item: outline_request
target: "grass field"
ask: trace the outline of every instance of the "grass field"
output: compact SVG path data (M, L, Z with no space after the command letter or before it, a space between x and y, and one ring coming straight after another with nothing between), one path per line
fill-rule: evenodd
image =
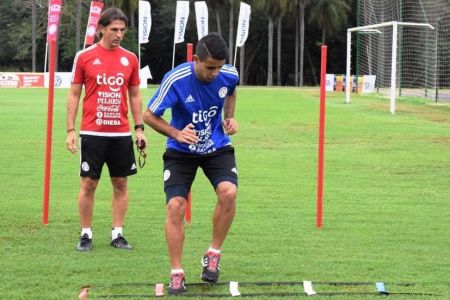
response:
M325 156L324 227L318 230L315 225L318 113L318 90L286 88L240 88L236 113L241 130L233 139L237 152L240 180L237 216L224 247L221 282L312 281L317 292L375 292L375 282L386 282L388 291L436 294L440 296L412 295L391 295L392 299L450 299L450 107L415 99L399 100L396 116L389 114L389 100L376 96L352 97L352 104L344 104L344 94L328 93ZM48 226L41 225L47 97L44 89L0 89L0 96L0 187L0 294L0 299L77 299L81 286L92 285L89 299L110 298L131 299L151 297L155 281L167 283L169 267L164 236L165 199L162 189L162 156L165 139L147 128L146 132L150 145L147 166L130 179L130 202L125 234L135 249L131 252L121 252L110 247L111 189L106 168L97 192L94 216L94 250L90 253L76 253L75 248L79 233L77 203L79 158L65 150L65 90L56 90L54 121L50 221ZM212 189L200 171L193 187L193 223L187 229L184 258L189 294L210 293L227 294L227 286L188 285L199 281L200 259L210 240L211 214L215 201ZM241 286L241 293L274 292L303 292L302 286L256 286ZM325 299L378 299L376 295L334 295ZM374 284L333 286L313 282L366 282ZM154 92L153 88L143 93L145 99ZM409 287L397 283L415 283Z

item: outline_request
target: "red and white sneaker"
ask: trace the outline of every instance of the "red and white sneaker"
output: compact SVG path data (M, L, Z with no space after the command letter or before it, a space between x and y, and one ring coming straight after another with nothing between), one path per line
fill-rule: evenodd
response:
M171 295L177 295L182 293L186 291L185 281L185 277L184 273L174 273L173 275L172 273L170 278L171 278L168 290L168 293Z
M218 281L219 276L220 272L220 264L221 254L214 253L214 252L209 251L203 256L202 261L203 271L201 275L201 279L206 282L215 283L219 282Z

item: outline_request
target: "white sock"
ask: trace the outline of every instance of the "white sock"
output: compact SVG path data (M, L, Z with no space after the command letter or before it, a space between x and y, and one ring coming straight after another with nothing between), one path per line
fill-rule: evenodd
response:
M117 238L119 234L123 236L123 227L113 227L112 230L112 240L113 240Z
M220 254L222 252L220 251L222 250L213 248L210 246L208 250L208 252L212 252L216 254Z
M171 276L172 274L183 273L184 275L184 270L182 269L172 269L171 272Z
M92 228L90 227L86 228L83 228L82 227L80 236L83 236L84 234L88 234L89 239L92 239L93 234L92 232Z

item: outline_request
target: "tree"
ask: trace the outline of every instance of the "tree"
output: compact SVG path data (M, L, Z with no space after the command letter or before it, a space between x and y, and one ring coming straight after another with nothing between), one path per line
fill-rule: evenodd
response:
M210 6L215 15L216 20L217 32L220 34L218 35L222 35L221 24L220 11L225 8L225 4L230 0L205 0L209 8Z
M268 47L267 70L267 86L273 86L273 38L274 20L278 20L283 14L283 9L286 5L286 0L260 0L255 3L256 8L262 11L268 18Z
M294 85L299 86L303 86L303 82L304 58L304 52L305 30L305 7L309 4L310 0L296 0L289 3L289 10L294 12L296 21L295 30L295 76Z
M80 49L81 31L81 20L82 4L82 0L77 0L76 19L76 51L77 53Z
M278 17L277 24L277 85L280 86L281 84L281 54L282 34L282 19L287 9L287 1L281 1L279 2L280 8L280 13Z
M311 9L309 17L310 23L314 23L320 28L322 28L322 44L326 44L326 38L329 33L336 31L338 31L346 24L347 20L348 14L351 13L351 8L347 0L314 0L312 3Z
M37 15L36 8L36 1L34 0L32 0L32 72L36 72L36 27L36 13Z
M234 43L234 23L235 7L239 5L240 1L238 0L228 0L230 5L229 12L229 45L228 43L229 49L229 63L231 64L233 63Z

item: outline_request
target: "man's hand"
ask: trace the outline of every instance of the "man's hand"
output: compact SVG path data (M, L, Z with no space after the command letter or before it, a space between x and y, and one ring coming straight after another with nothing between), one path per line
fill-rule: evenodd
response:
M231 135L235 134L238 130L238 125L237 121L233 118L230 118L223 120L223 122L222 122L224 130L226 134Z
M137 130L135 134L136 136L136 143L137 147L139 150L143 150L146 149L147 145L147 141L145 136L142 130Z
M193 144L197 144L199 140L194 129L196 127L191 123L189 123L183 130L179 131L176 137L175 138L178 142L182 143Z
M75 130L72 130L67 133L66 144L67 149L74 154L77 152L77 145L76 147L77 140Z

